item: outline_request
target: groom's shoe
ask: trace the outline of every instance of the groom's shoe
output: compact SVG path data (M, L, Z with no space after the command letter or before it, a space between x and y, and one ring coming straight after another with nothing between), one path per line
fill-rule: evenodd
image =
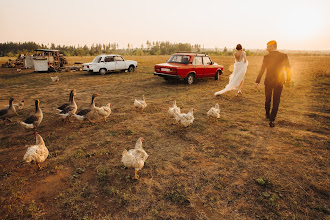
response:
M275 125L274 121L270 121L269 123L270 127L275 127Z
M269 113L267 114L266 112L266 119L269 119Z

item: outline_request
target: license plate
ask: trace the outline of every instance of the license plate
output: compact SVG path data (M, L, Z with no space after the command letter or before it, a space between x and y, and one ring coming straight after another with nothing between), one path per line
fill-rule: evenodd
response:
M168 72L170 72L170 69L168 68L161 68L161 71Z

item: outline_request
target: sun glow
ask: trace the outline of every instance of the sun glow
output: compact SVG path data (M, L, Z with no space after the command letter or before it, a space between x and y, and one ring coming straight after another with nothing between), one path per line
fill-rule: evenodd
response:
M293 37L297 39L304 39L312 37L316 35L320 34L322 27L322 19L320 15L316 11L311 8L293 8L285 18L284 24L285 26L285 30L287 33L288 37Z

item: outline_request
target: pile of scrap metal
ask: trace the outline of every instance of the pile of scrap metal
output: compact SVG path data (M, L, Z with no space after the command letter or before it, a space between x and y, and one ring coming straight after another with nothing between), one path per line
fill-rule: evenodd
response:
M64 55L59 53L59 50L40 49L36 49L35 51L36 53L32 56L28 56L24 54L20 54L16 60L12 60L10 59L6 63L2 65L2 67L9 68L34 68L36 72L48 72L59 71L61 67L68 63Z
M49 71L51 72L61 70L59 69L65 65L63 64L67 64L67 59L63 56L64 55L59 53L59 50L39 49L35 49L36 53L33 57L33 62L34 68L36 72L44 72Z
M15 60L13 60L9 59L6 63L2 64L2 67L7 68L20 68L24 66L24 61L25 55L23 54L19 54L18 58Z

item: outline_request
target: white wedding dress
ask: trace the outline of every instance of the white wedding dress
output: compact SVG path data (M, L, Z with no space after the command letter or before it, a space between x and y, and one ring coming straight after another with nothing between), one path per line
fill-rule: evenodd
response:
M238 89L239 86L243 80L246 72L247 70L248 62L246 59L246 56L244 51L243 51L240 56L238 61L235 56L235 61L233 73L229 76L229 82L223 90L219 91L214 93L215 96L219 95L231 90Z

